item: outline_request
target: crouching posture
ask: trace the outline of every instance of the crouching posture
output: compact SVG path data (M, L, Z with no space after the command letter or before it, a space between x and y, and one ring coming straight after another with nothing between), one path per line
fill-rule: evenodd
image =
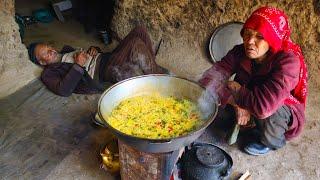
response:
M234 108L236 123L242 125L246 125L253 118L256 124L257 137L252 137L244 147L244 151L252 155L260 155L284 146L286 141L296 136L301 132L305 119L305 108L307 93L307 71L303 56L300 47L292 42L290 38L290 30L287 17L281 10L271 7L262 7L255 11L246 21L241 32L243 40L243 44L235 46L222 60L216 63L209 69L205 72L199 82L208 89L211 93L217 93L222 103L230 104ZM229 77L234 73L236 73L234 81L228 81Z
M43 67L44 69L41 75L41 79L48 89L57 95L68 96L73 93L86 94L99 93L105 90L101 83L106 82L115 83L122 80L139 75L150 74L156 74L167 73L167 70L157 65L155 61L155 56L150 38L145 28L143 27L136 27L122 40L117 48L111 53L102 53L98 47L90 47L87 51L77 50L69 46L65 46L60 53L52 47L44 43L34 43L29 46L29 55L32 62Z

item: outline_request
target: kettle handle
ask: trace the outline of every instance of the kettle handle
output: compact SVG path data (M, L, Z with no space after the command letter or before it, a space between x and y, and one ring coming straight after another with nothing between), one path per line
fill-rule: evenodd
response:
M225 172L220 175L220 179L226 180L230 178L228 177L230 177L232 168L230 166Z

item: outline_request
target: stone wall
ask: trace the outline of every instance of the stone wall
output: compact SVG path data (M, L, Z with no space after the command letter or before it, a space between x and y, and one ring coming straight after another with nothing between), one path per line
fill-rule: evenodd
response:
M320 85L319 75L320 69L319 54L320 56L320 18L319 14L320 2L317 0L285 0L279 1L273 0L164 0L160 1L156 0L118 0L116 7L116 12L113 21L113 30L118 33L120 37L124 37L136 24L145 24L151 34L154 43L158 43L162 37L164 41L163 45L160 49L157 58L158 63L174 71L177 75L196 80L206 68L210 66L207 50L207 43L212 33L217 26L230 21L239 21L244 22L249 15L257 8L264 5L269 5L283 9L289 17L289 22L292 28L292 39L301 45L308 65L310 82L318 86Z
M26 47L22 44L21 39L19 33L19 28L15 21L14 16L14 0L0 0L0 63L0 98L4 97L14 92L28 83L39 75L39 68L34 65L29 61Z

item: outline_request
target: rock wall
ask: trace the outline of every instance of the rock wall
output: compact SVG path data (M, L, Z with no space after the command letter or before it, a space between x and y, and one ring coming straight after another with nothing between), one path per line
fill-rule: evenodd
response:
M292 39L301 45L308 65L310 82L318 86L320 85L319 75L320 69L319 54L320 56L320 14L319 16L320 2L317 0L305 0L307 1L286 0L280 1L272 0L164 0L160 1L156 0L119 0L116 5L116 9L112 25L112 29L122 38L137 24L145 24L149 31L155 44L162 38L164 42L159 51L157 58L158 63L168 68L178 75L191 79L196 80L206 68L210 67L207 43L212 33L217 26L230 21L239 21L244 22L249 15L257 8L264 5L269 5L283 9L289 17L289 22L292 29Z
M29 61L26 47L22 44L19 32L19 28L15 21L14 16L14 0L0 0L0 63L0 98L4 97L14 92L28 83L39 75L39 68L34 65Z

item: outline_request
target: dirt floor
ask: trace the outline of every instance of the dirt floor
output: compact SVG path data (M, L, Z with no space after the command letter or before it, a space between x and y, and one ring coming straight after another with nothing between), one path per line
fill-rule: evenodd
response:
M99 168L99 149L104 143L104 138L110 136L106 130L91 128L88 114L95 111L98 95L94 96L74 95L68 98L60 98L47 91L41 84L36 84L38 94L34 98L42 97L44 101L37 105L41 109L31 108L25 105L18 108L11 104L9 123L2 118L1 125L0 149L1 179L15 179L19 178L32 179L115 179L106 172ZM284 148L261 157L249 156L238 149L237 145L227 146L223 140L214 138L209 129L201 139L220 145L224 149L232 156L234 163L233 170L235 174L243 173L248 169L252 174L254 179L320 179L320 169L317 163L320 162L320 146L318 138L320 138L320 91L318 87L310 84L309 96L306 111L307 122L301 135L287 144ZM66 24L57 21L47 24L38 24L27 27L24 44L39 40L49 42L59 49L66 44L85 48L91 45L97 45L107 52L116 47L116 42L110 46L106 47L92 34L87 35L79 23L71 19ZM177 52L173 49L169 53L164 52L174 46L179 46L178 40L169 45L165 45L160 51L161 62L179 75L190 77L197 72L202 71L211 64L207 61L199 61L197 68L194 73L189 74L188 68L183 68L186 64L182 61L175 61L173 65L163 59L168 56L180 59L185 52ZM24 142L28 152L34 151L49 159L33 163L36 166L27 166L28 163L38 159L35 154L25 154L23 147L19 146L19 142ZM28 113L35 117L35 122L31 122L24 126L17 126L21 118ZM61 104L71 111L66 112L64 108L56 110L49 108L46 103L60 106ZM49 112L58 114L59 118L44 119L44 115ZM52 134L53 128L46 128L48 123L53 123L57 131ZM72 122L61 118L71 116ZM30 102L33 98L24 97ZM0 101L6 104L13 101ZM196 52L192 58L196 60ZM17 151L11 152L10 147ZM15 114L19 118L12 118ZM193 46L199 47L197 43ZM4 104L0 104L2 108ZM62 120L57 122L54 120ZM63 133L61 135L55 133Z
M99 153L111 136L110 132L107 129L94 127L90 122L90 114L94 112L96 108L99 95L73 95L67 98L56 96L46 89L41 82L37 80L31 84L5 99L0 100L1 111L0 128L0 174L1 179L102 179L118 179L100 168L101 161ZM253 179L286 179L290 180L295 179L319 179L320 175L320 170L316 163L320 160L319 152L320 149L317 137L320 137L319 125L319 115L318 110L315 106L319 107L319 91L311 91L309 98L307 110L307 121L304 131L300 137L290 142L283 148L260 157L251 156L244 153L238 149L237 145L227 146L221 135L209 128L197 141L214 143L227 151L233 159L233 177L248 170L252 173Z
M0 101L1 108L0 113L1 116L0 121L0 179L114 179L113 177L100 168L100 162L99 153L106 141L111 138L111 134L104 129L94 127L90 125L90 115L95 111L97 102L99 95L74 95L68 98L57 96L47 90L38 79L12 95Z

